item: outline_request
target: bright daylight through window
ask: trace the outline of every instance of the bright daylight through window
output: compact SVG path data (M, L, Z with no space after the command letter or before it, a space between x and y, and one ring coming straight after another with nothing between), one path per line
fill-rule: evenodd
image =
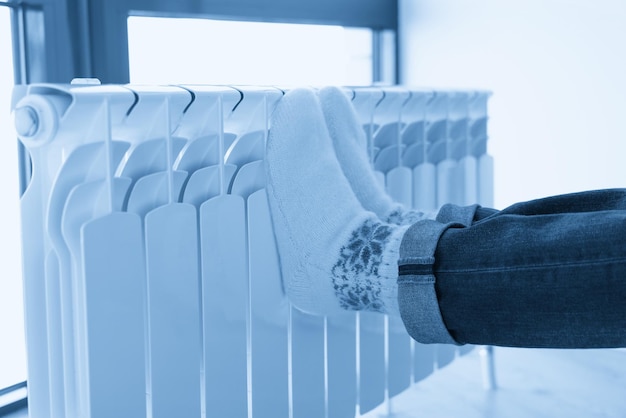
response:
M128 22L130 69L130 80L134 83L168 83L231 84L266 85L370 85L372 81L372 31L368 29L321 25L221 21L204 19L157 18L148 17L129 17Z

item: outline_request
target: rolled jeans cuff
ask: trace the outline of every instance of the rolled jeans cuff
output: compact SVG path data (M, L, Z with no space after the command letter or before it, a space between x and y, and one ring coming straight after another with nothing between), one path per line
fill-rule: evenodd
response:
M449 227L464 227L462 223L453 222L443 223L431 220L422 220L411 226L404 235L400 248L398 264L398 300L401 316L408 333L412 338L421 343L439 343L461 345L453 339L445 325L439 306L435 286L436 278L434 273L435 251L440 237Z
M476 212L480 207L480 206L476 204L468 206L459 206L452 204L445 204L440 209L436 217L436 221L445 224L452 222L461 224L466 227L468 227L472 225Z

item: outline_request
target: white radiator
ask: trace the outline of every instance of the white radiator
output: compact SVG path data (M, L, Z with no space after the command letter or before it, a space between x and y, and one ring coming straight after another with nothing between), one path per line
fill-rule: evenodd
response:
M31 417L139 418L144 417L320 417L341 418L359 416L384 403L391 413L393 397L470 349L417 344L408 337L400 320L379 314L347 312L338 317L313 317L291 307L282 289L279 264L266 198L263 159L271 112L284 93L277 88L181 86L30 85L14 91L15 128L30 157L30 179L22 200L22 219L28 371L29 407ZM432 92L392 87L347 89L368 134L371 160L392 197L410 206L432 211L445 202L492 205L492 161L486 153L487 92Z

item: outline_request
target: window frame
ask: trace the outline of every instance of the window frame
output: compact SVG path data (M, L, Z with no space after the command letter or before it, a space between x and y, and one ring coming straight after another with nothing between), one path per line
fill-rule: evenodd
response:
M22 65L20 69L21 79L15 82L22 83L47 82L66 83L77 77L94 77L105 83L129 83L129 69L127 18L132 16L177 17L268 22L322 24L373 29L374 67L375 82L394 83L397 78L397 57L395 46L392 51L380 51L387 43L379 41L384 37L398 32L398 0L319 0L315 2L296 2L288 0L180 0L175 2L167 0L29 0L28 4L17 0L8 0L21 12L18 12L26 58L20 61ZM387 69L390 63L382 63L380 57L395 56L392 74ZM42 22L43 31L29 31L27 27L38 26L31 22Z
M127 83L129 79L127 16L182 17L205 18L227 20L320 24L370 28L374 31L374 39L378 39L378 33L387 30L397 32L398 21L397 10L397 1L385 0L319 0L315 2L295 2L291 0L218 0L199 2L192 0L182 0L175 2L160 0L92 0L90 14L91 24L91 48L101 52L93 55L92 68L93 76L104 82ZM373 74L380 74L381 63L375 62ZM374 46L380 45L374 40ZM374 56L383 56L376 52Z
M4 388L0 388L0 417L27 407L27 381L23 381ZM9 400L5 403L2 398L8 398Z

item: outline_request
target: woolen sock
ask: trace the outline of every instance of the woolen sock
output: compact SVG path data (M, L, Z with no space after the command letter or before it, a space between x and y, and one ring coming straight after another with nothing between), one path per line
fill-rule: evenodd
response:
M266 151L267 194L280 258L284 287L293 305L306 312L318 314L330 314L344 310L365 310L397 314L397 264L400 244L407 227L384 223L372 212L365 210L354 194L336 158L318 98L311 89L296 89L290 91L281 99L273 113Z
M332 140L335 153L342 169L351 186L352 190L365 209L372 211L382 220L386 222L401 225L410 225L422 219L434 219L437 213L426 213L413 210L393 201L377 180L367 154L367 144L366 137L355 110L350 101L339 87L331 87L322 88L318 93L328 130Z

